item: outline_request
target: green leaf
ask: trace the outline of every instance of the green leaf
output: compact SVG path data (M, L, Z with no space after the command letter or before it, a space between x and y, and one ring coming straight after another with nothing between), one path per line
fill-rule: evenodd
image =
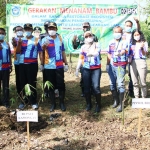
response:
M10 99L12 105L13 104L14 104L16 100L13 98Z

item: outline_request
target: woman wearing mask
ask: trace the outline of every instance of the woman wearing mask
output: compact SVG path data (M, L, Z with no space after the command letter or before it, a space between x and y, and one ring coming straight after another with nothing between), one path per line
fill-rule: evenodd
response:
M19 37L18 40L16 48L16 52L19 53L20 53L19 62L19 74L20 80L21 90L23 90L26 84L30 84L32 86L31 88L32 94L28 97L26 96L25 98L25 94L23 91L22 99L25 100L21 102L19 106L19 109L24 109L25 105L26 104L30 103L31 104L33 109L38 109L37 99L36 84L37 80L38 64L38 53L39 55L41 65L43 65L43 53L40 44L32 34L33 30L33 28L32 24L28 23L26 24L24 24L24 37Z
M86 109L87 111L91 110L92 106L91 99L91 94L90 90L91 88L91 84L92 84L93 90L96 97L96 107L95 112L100 112L101 104L101 94L100 87L101 69L100 52L100 46L98 42L94 42L94 38L92 32L90 31L86 31L84 34L85 41L84 42L85 44L81 47L78 64L76 70L76 76L78 76L79 69L82 63L83 65L83 74L84 92L87 105ZM92 80L92 83L91 82Z
M110 79L110 90L111 90L114 102L113 106L112 107L114 108L118 106L117 111L117 112L121 112L122 110L122 102L124 98L125 88L124 82L124 78L126 71L127 60L126 53L127 44L122 39L122 35L123 31L121 27L120 26L116 26L115 28L114 26L113 33L114 39L109 43L108 54L107 60L106 71L108 72ZM116 84L116 83L118 83L118 88Z
M132 32L131 39L131 43L129 51L129 55L133 58L132 59L130 67L131 76L133 83L134 90L134 94L135 98L139 98L139 81L140 79L141 93L142 98L146 98L147 94L146 79L147 72L146 55L148 51L148 44L145 39L143 33L139 30L135 30Z

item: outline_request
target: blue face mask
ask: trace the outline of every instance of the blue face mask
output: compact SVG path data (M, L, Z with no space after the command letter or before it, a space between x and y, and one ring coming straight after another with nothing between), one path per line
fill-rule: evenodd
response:
M5 36L6 35L0 34L0 40L4 40Z
M31 31L25 31L25 37L27 37L31 36Z
M125 31L127 32L131 32L132 27L131 29L131 27L125 27Z
M116 40L117 38L117 40L121 38L122 34L120 33L114 33L113 35Z
M18 36L23 36L23 31L17 31L16 34Z

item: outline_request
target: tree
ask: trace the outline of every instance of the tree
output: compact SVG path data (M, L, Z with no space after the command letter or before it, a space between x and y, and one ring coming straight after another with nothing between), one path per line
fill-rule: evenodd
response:
M4 27L5 29L6 23L6 4L32 4L34 0L18 0L20 1L16 0L0 0L0 27Z

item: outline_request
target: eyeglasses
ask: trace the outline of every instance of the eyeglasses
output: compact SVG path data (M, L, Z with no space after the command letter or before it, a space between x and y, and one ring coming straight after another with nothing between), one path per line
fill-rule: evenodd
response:
M86 36L85 37L85 38L92 37L92 35L88 35Z

